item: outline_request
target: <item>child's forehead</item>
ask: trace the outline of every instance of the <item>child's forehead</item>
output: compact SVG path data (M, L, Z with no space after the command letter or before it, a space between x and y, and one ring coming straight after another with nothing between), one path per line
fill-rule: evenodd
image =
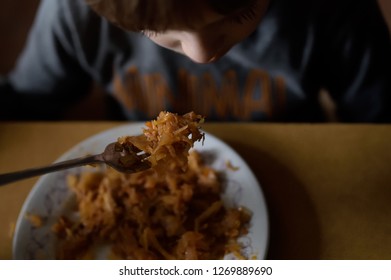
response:
M233 13L254 3L258 1L256 0L207 0L209 6L216 12L220 14L225 15Z
M160 31L172 28L193 28L217 19L233 12L257 0L86 0L97 13L115 23L124 29L137 31L144 30L149 30Z
M210 0L144 0L144 5L154 5L151 9L154 15L152 21L148 20L149 16L141 17L139 22L143 29L156 30L158 31L170 28L194 28L205 23L206 22L217 17L222 17L218 14L210 7Z

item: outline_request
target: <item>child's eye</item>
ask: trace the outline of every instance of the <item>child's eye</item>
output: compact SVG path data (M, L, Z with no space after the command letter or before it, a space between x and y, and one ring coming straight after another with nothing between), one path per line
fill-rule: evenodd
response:
M147 37L155 37L160 34L164 32L163 31L147 30L140 30L140 33Z
M257 7L257 3L256 1L252 1L252 4L241 11L237 14L233 15L227 19L232 23L241 24L242 24L246 22L252 21L256 19L257 15L257 10L256 12Z

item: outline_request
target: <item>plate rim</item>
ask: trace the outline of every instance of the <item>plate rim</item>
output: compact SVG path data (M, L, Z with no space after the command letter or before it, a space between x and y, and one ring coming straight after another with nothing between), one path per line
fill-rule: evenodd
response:
M222 139L216 136L212 133L203 129L199 129L205 134L205 139L210 139L220 144L225 149L227 149L234 153L237 158L241 161L241 165L245 167L249 172L253 179L259 188L254 188L257 192L259 197L262 201L261 206L263 211L263 215L265 219L263 223L264 245L263 243L264 251L258 254L263 258L260 259L266 259L270 243L270 220L267 202L261 185L258 179L252 169L240 154L235 149ZM103 138L109 136L111 136L120 131L128 129L133 130L140 129L140 133L144 127L145 129L145 122L132 122L132 123L117 125L111 128L106 129L91 135L88 137L78 142L59 156L53 163L69 159L71 155L75 153L80 147L94 141L99 141L99 138ZM25 216L33 198L41 189L43 184L47 179L50 174L46 174L41 176L40 176L31 189L25 199L17 217L17 220L15 225L15 229L12 241L12 258L17 260L16 254L18 243L18 237L20 233L20 228L25 221ZM118 135L117 140L121 135ZM130 133L127 135L134 135ZM114 142L117 139L113 139Z

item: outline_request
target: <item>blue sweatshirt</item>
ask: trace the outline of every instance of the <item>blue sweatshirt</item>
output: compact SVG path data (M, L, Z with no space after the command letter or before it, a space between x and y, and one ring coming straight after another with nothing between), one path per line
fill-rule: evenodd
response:
M66 108L87 93L92 81L101 85L110 97L110 104L117 115L130 120L146 120L155 118L161 110L182 113L192 111L205 115L208 121L283 121L306 122L323 121L324 117L318 101L320 89L326 89L336 103L338 116L341 122L389 122L391 118L391 47L388 29L375 0L272 0L266 14L253 34L235 46L220 60L211 64L196 64L186 57L156 45L143 35L119 29L94 13L82 0L43 0L25 47L13 71L0 81L1 119L59 119Z

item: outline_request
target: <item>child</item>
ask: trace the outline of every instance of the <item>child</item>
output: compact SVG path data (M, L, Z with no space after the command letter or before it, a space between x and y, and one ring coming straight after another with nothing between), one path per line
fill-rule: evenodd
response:
M99 83L116 103L113 110L125 119L134 120L152 119L162 110L180 113L192 111L205 115L209 121L289 121L302 122L325 121L319 102L319 91L326 89L336 104L338 119L343 122L389 122L391 118L391 45L388 31L376 0L195 0L85 0L43 0L27 44L15 68L1 83L2 108L0 113L1 119L30 118L52 119L60 118L67 107L87 92L92 81Z

